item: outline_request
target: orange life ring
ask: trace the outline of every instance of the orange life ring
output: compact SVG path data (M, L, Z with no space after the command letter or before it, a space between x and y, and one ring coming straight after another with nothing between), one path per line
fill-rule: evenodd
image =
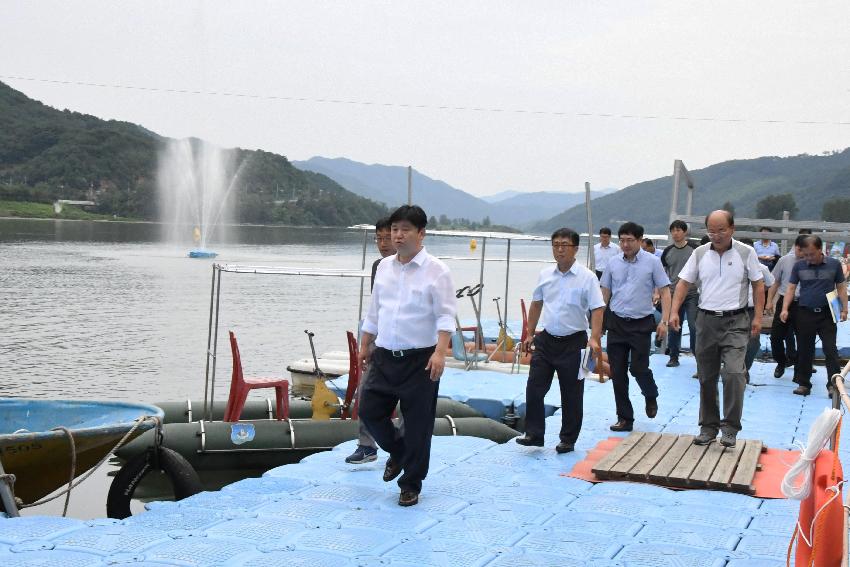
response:
M843 548L845 538L843 500L841 491L833 489L843 481L843 473L840 461L835 453L826 449L822 449L815 461L811 494L800 503L799 525L795 531L797 545L795 559L795 564L799 567L839 566L842 562Z

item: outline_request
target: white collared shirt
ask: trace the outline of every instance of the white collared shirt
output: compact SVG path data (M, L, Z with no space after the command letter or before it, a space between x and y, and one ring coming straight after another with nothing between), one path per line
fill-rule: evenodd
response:
M604 272L609 260L620 252L619 246L609 242L609 246L604 248L600 242L594 245L594 257L595 271Z
M688 260L679 275L680 280L684 280L689 283L699 283L699 308L711 311L727 311L746 307L750 283L764 278L754 249L732 239L732 246L721 255L708 243L697 248ZM746 259L742 258L742 251Z
M543 320L545 330L552 335L563 336L587 330L589 326L587 317L588 311L605 306L598 280L595 274L575 261L567 272L561 272L556 265L542 269L539 276L538 283L533 292L533 301L543 301Z
M438 331L454 332L455 328L456 304L455 290L448 267L441 261L427 253L424 247L409 262L402 264L395 255L384 258L378 266L375 277L371 303L362 327L363 331L376 336L375 345L390 350L432 347L436 344Z

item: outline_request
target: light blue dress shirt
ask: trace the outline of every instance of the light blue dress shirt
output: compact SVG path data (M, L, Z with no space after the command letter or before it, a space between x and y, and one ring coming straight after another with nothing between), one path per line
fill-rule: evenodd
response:
M551 335L564 336L583 331L587 331L589 327L588 311L599 308L605 305L596 275L575 261L567 272L561 272L556 265L541 270L538 281L533 293L533 301L543 301L543 320L545 330Z
M670 281L658 257L641 249L632 261L627 261L622 253L616 256L610 260L601 280L601 287L611 290L610 308L617 316L625 318L641 318L652 314L655 310L652 299L654 289L669 286Z

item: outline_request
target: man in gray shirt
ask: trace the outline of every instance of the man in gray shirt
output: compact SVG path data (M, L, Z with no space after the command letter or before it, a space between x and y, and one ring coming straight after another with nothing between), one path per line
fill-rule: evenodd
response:
M785 294L787 290L793 266L803 258L801 246L805 241L806 235L799 235L795 241L793 250L779 259L772 271L775 280L769 289L766 304L766 311L774 315L772 322L770 337L772 355L777 364L773 374L776 379L782 377L786 368L796 364L796 333L795 324L799 293L796 294L789 307L789 316L787 321L783 322L780 317ZM778 305L778 309L774 309L774 305Z
M688 239L688 226L684 221L677 219L672 222L669 228L673 243L665 248L661 255L661 262L671 282L670 290L672 294L679 279L679 274L696 247ZM689 289L686 297L679 310L679 321L687 319L689 331L689 341L691 353L695 353L696 345L696 316L698 305L698 295L697 286L692 284ZM669 360L665 366L669 367L678 367L682 332L681 326L678 330L669 329L668 336Z

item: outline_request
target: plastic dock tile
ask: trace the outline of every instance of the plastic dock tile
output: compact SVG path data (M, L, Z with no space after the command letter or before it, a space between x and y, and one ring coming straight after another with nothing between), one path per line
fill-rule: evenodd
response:
M160 529L116 523L112 525L102 525L86 527L55 537L52 541L58 549L62 549L107 555L123 552L137 553L155 545L172 541L167 532Z
M462 543L470 543L483 546L491 549L502 546L511 546L528 534L523 529L500 522L475 518L464 518L458 517L446 519L424 533L427 538L433 541L446 540L451 540Z
M338 523L335 518L345 512L350 511L353 507L344 503L315 501L296 499L286 501L272 502L256 510L257 516L262 518L271 517L283 518L317 525L337 525Z
M403 538L396 534L373 529L357 528L333 529L320 528L315 530L303 531L295 534L286 542L291 544L293 548L312 551L324 551L353 558L365 554L381 555L400 544Z
M639 542L647 544L682 546L707 550L720 549L734 550L740 539L740 534L736 534L734 530L695 524L679 523L670 523L657 522L648 525L637 534L636 538Z
M540 528L533 531L519 542L519 546L534 552L542 552L591 562L597 559L610 559L623 547L620 538L614 539L609 536L601 536L579 532L567 526L563 529L557 528Z
M616 534L628 537L634 536L645 526L644 522L639 519L607 514L584 512L579 512L572 510L565 510L557 514L545 522L544 527L562 528L567 527L576 531L603 536L608 536Z
M0 543L15 544L27 540L40 538L49 539L63 533L82 527L86 525L83 521L67 518L43 516L31 516L33 517L7 518L0 518Z
M128 525L153 528L166 531L173 530L195 530L208 527L231 518L233 513L206 509L183 507L174 502L154 502L146 505L148 512L127 518L124 522Z
M556 509L565 507L577 497L563 490L558 486L520 486L500 487L501 486L486 487L478 496L478 501L495 502L505 502L518 503L538 506L542 505Z
M754 514L723 507L692 505L666 506L663 511L662 519L668 522L683 522L730 529L746 529L750 523Z
M486 567L585 567L589 564L585 560L570 558L555 554L518 550L501 555ZM609 566L616 567L620 567L622 564L601 560L594 560L591 564L595 567L604 567Z
M53 550L21 551L8 551L0 551L0 565L8 567L100 567L104 565L103 558L96 555L86 554L77 552Z
M271 496L286 494L295 494L308 487L313 485L307 481L295 478L275 477L264 476L259 478L248 478L226 486L220 491L223 493L239 492L241 494L255 494Z
M417 539L406 542L382 556L390 559L393 566L399 565L407 567L482 567L490 563L496 555L485 547L472 544L458 545L456 541L437 541L426 539Z
M380 530L390 533L407 534L416 534L421 533L437 524L439 520L421 510L404 510L396 505L395 509L385 508L377 512L373 509L356 509L344 512L336 517L338 524L347 528L364 528Z
M596 496L590 492L580 496L568 506L571 509L584 512L597 512L628 517L653 518L662 516L662 508L647 500L629 497L604 495Z
M466 518L472 518L489 519L511 525L520 528L525 526L540 525L553 515L553 511L543 503L539 505L519 504L502 502L498 503L475 503L461 511L460 515Z
M208 536L224 539L229 539L252 544L261 544L265 542L284 540L296 533L308 529L305 525L296 521L265 517L263 518L249 518L229 520L206 529L204 533Z
M726 557L708 554L692 548L653 544L631 544L624 547L615 558L617 562L625 567L723 567L726 563Z
M745 557L758 559L779 560L785 561L787 549L791 537L790 533L784 536L776 535L748 535L742 538L736 550Z
M187 538L176 539L148 550L144 554L145 559L151 561L157 561L169 564L191 566L198 566L224 563L239 555L254 551L254 546L244 543L216 539L208 537L185 537Z
M797 515L762 514L764 515L755 515L746 532L752 532L762 535L786 535L790 538L796 524L798 517Z
M285 550L272 550L265 553L259 552L245 558L241 561L234 561L229 563L229 567L355 567L359 567L362 563L355 562L347 557L329 553L298 550Z

